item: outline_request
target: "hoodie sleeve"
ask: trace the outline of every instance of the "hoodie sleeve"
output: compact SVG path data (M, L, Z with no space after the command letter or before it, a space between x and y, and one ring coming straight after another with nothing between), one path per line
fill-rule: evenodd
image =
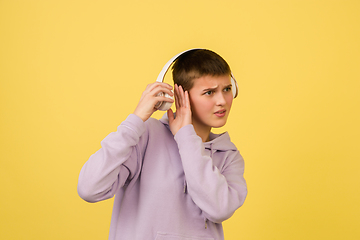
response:
M124 186L124 184L132 178L139 171L141 158L143 152L146 144L146 138L142 137L146 131L145 123L140 118L135 115L131 114L128 118L119 125L116 132L110 133L106 138L101 141L101 149L94 153L84 165L80 172L78 183L78 193L80 197L89 202L98 202L113 197L118 189Z
M187 190L193 201L203 212L204 216L209 220L216 223L220 223L232 216L235 211L244 203L247 192L246 182L243 177L244 169L244 162L239 152L231 150L227 157L225 166L220 170L215 166L211 157L206 154L204 145L200 137L196 133L192 125L187 125L179 130L175 137L179 150L184 170L187 183Z

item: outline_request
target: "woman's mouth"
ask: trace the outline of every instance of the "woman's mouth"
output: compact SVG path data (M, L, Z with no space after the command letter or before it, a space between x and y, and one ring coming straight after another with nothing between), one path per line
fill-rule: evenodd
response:
M220 110L214 113L217 117L224 117L226 114L226 110L224 109L222 110Z

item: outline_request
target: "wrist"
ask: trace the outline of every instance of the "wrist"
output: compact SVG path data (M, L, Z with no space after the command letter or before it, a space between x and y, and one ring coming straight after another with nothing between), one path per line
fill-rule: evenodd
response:
M144 123L148 118L147 118L141 114L139 113L135 110L133 113L135 115L140 118Z

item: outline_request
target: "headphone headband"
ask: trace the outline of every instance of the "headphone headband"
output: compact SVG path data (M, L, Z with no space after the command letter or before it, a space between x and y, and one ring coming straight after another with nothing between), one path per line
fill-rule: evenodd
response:
M192 50L199 50L202 48L196 48L192 49L186 50L178 54L173 57L166 63L161 71L158 76L156 82L163 82L164 77L171 65L176 59L184 53L185 53Z

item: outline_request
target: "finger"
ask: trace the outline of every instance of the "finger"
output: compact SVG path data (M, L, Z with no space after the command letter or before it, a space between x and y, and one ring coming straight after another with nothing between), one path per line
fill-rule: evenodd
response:
M171 108L167 110L168 120L169 118L169 124L171 124L173 122L174 118L174 114Z
M173 103L174 101L174 99L163 96L156 96L154 99L155 104L160 101L163 101Z
M184 91L181 85L179 88L180 102L180 104L183 108L185 105L185 98Z
M178 109L182 106L181 101L182 101L181 98L180 87L182 86L177 85L176 88L177 92L176 90L176 97L177 107Z
M174 96L175 98L175 103L176 109L179 109L180 108L179 101L179 88L177 84L176 83L174 88L175 88Z
M190 108L190 102L189 95L188 91L185 91L185 106L188 108Z
M148 86L153 88L159 86L161 86L165 88L172 89L173 87L169 84L162 82L155 82L148 85Z
M150 92L159 91L157 90L161 89L165 92L170 93L172 89L172 86L166 83L159 82L155 82L155 83L148 84L145 90L146 92Z
M151 91L149 93L154 96L156 96L162 93L165 93L172 97L174 96L174 94L172 90L172 86L171 89L167 88L166 88L163 86L159 85L151 89Z

